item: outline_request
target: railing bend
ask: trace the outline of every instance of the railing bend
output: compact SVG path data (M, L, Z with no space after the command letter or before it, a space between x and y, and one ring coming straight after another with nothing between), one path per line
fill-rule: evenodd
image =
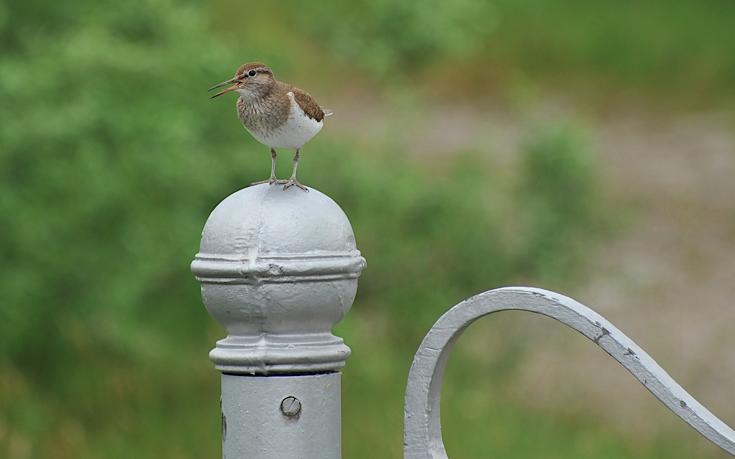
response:
M479 318L499 311L512 310L528 311L550 317L576 330L599 346L623 366L657 398L674 413L706 438L735 457L735 431L715 416L691 396L675 381L642 349L604 318L587 307L565 296L552 292L535 288L509 287L484 292L458 304L443 315L435 324L423 340L415 356L410 370L405 398L404 419L404 459L447 459L447 454L442 440L440 418L440 400L442 379L452 347L465 328Z

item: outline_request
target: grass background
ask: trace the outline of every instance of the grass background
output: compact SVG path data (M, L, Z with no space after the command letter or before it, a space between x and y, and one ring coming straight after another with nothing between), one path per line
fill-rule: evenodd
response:
M528 112L548 94L562 92L592 107L622 98L658 105L662 113L704 106L728 107L735 87L735 54L729 40L735 9L729 1L592 2L549 0L444 1L264 2L146 0L54 2L31 0L0 4L0 286L0 456L10 458L201 458L219 455L218 376L205 357L222 332L205 313L189 268L206 215L222 198L267 173L268 152L241 130L227 101L209 102L204 88L227 77L242 61L268 61L279 77L307 88L321 100L350 108L335 115L350 118L367 93L380 98L403 119L419 118L426 107L446 107L458 100L494 104ZM411 357L424 333L445 309L469 295L500 285L523 283L563 289L584 277L586 254L601 241L613 237L627 213L602 187L594 146L574 119L538 118L510 163L480 145L436 160L403 155L392 130L391 112L382 114L388 135L360 139L328 128L306 148L300 178L336 199L350 217L369 268L364 272L354 309L336 330L354 350L344 374L344 458L401 457L402 394ZM449 452L458 457L675 458L703 457L689 440L662 430L655 437L631 438L596 421L594 414L547 412L512 392L517 367L540 331L523 319L503 317L471 334L453 358L445 387L443 415ZM279 169L286 170L289 155L281 155Z

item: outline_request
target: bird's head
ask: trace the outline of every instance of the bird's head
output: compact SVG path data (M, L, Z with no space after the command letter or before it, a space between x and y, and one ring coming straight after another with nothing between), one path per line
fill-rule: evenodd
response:
M237 70L234 77L216 85L207 90L210 91L229 85L229 86L210 97L214 98L231 91L237 91L243 97L247 99L255 99L266 96L272 89L276 81L274 77L271 69L264 64L257 62L242 64Z

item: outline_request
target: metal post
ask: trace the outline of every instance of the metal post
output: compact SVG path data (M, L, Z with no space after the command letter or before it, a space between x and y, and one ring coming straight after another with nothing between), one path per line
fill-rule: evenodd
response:
M366 262L356 247L353 231L343 211L328 197L313 188L307 193L295 188L284 191L281 187L264 184L241 190L228 197L213 210L205 226L199 252L192 263L192 270L201 285L203 301L211 316L225 328L228 334L210 353L210 358L222 373L223 458L339 459L341 455L340 370L351 352L341 339L333 335L330 330L350 310L357 288L357 280Z

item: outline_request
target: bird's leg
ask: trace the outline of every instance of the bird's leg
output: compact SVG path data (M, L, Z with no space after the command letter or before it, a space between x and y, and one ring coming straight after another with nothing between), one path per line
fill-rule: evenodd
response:
M271 153L271 171L269 179L269 184L273 184L277 181L276 174L276 164L277 154L276 149L272 148L270 149Z
M272 185L279 182L276 177L275 170L276 172L276 165L277 153L274 148L271 148L271 173L269 179L261 181L254 182L250 185L253 185L267 183L270 185Z
M291 177L285 182L283 189L285 190L292 186L296 186L301 189L307 192L309 191L308 188L299 182L296 177L298 165L300 155L300 151L298 148L295 155L293 159L293 169Z

